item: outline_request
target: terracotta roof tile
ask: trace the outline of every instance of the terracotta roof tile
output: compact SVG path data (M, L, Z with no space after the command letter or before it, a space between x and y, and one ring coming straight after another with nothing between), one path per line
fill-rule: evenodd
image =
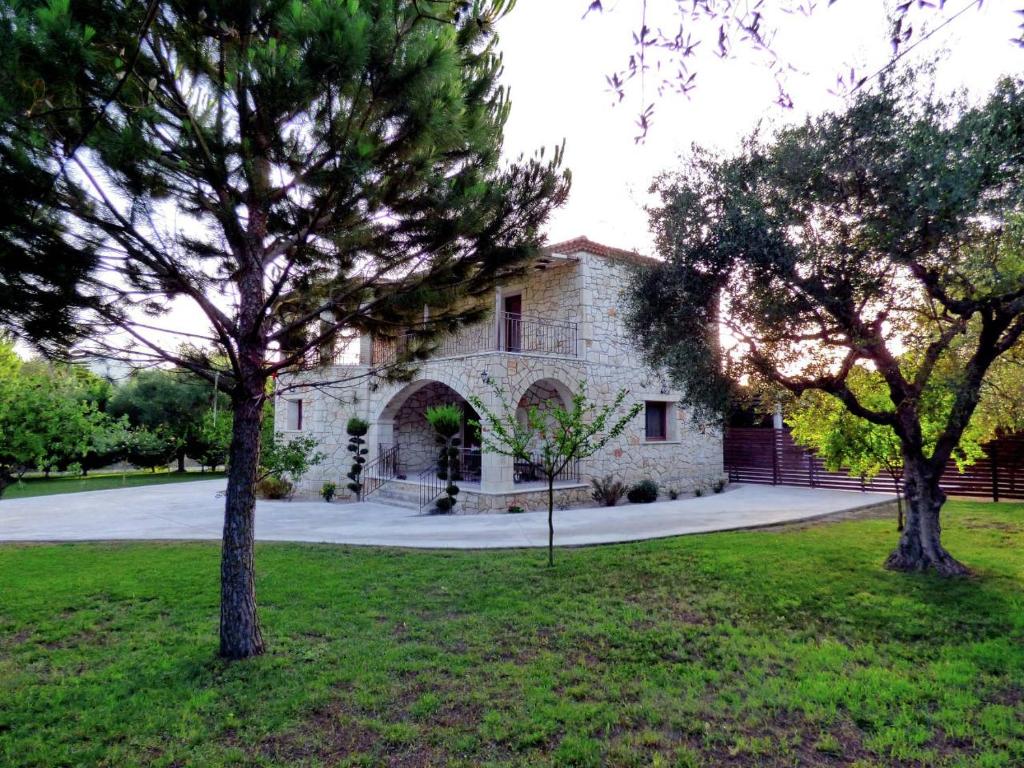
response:
M609 246L595 242L584 236L575 238L544 247L547 252L565 255L569 255L581 251L608 258L620 260L640 265L654 265L661 264L660 260L634 252Z

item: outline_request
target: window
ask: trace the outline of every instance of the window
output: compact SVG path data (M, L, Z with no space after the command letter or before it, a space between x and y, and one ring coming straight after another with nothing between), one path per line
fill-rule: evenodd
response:
M668 433L668 425L667 421L668 409L668 403L663 401L647 401L645 411L645 432L647 441L663 441L667 439Z
M286 429L290 431L300 431L303 427L303 400L288 400L286 403Z

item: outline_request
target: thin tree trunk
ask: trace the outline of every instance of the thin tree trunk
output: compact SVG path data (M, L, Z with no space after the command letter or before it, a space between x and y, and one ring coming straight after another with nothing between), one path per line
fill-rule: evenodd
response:
M904 529L904 520L901 488L899 479L897 475L893 474L891 476L893 482L896 496L897 506L897 531L901 533Z
M243 659L264 653L264 645L257 614L253 560L254 556L255 490L259 460L263 404L262 383L259 388L249 387L249 393L236 395L233 404L234 419L231 448L231 459L226 497L222 546L221 577L220 655L230 659Z
M549 567L553 567L554 563L553 556L553 539L554 535L553 520L553 490L554 476L549 474L548 481L548 518L549 538L548 555L549 553L548 563Z
M180 449L177 456L178 467L177 471L182 473L186 472L185 462L186 458L184 449Z
M968 574L968 569L949 554L941 544L940 510L946 499L945 493L938 487L939 474L920 461L904 460L905 495L907 507L906 522L897 547L887 558L886 567L894 570L905 571L933 571L944 576L959 576Z

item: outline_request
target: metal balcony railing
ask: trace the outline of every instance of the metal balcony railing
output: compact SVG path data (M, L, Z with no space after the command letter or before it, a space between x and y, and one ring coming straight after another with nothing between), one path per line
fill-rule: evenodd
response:
M482 352L500 351L514 353L555 355L565 357L578 357L578 324L574 322L552 320L513 313L503 313L498 323L480 323L441 337L437 342L432 358L447 358ZM371 363L375 366L387 366L407 351L414 336L409 333L393 339L375 337L372 344Z

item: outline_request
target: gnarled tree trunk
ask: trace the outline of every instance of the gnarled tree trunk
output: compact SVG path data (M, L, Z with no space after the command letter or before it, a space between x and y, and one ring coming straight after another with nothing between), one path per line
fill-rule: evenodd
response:
M222 544L221 579L220 656L231 659L247 658L264 653L264 644L258 620L255 596L254 564L255 487L259 462L263 404L265 397L262 382L257 386L239 387L244 391L234 396L233 409L234 417Z
M897 547L887 558L886 567L894 570L905 571L933 571L944 576L959 576L968 574L968 569L949 554L941 544L940 511L946 499L946 495L939 486L940 470L936 470L923 461L914 458L904 460L904 473L906 512L906 522Z

